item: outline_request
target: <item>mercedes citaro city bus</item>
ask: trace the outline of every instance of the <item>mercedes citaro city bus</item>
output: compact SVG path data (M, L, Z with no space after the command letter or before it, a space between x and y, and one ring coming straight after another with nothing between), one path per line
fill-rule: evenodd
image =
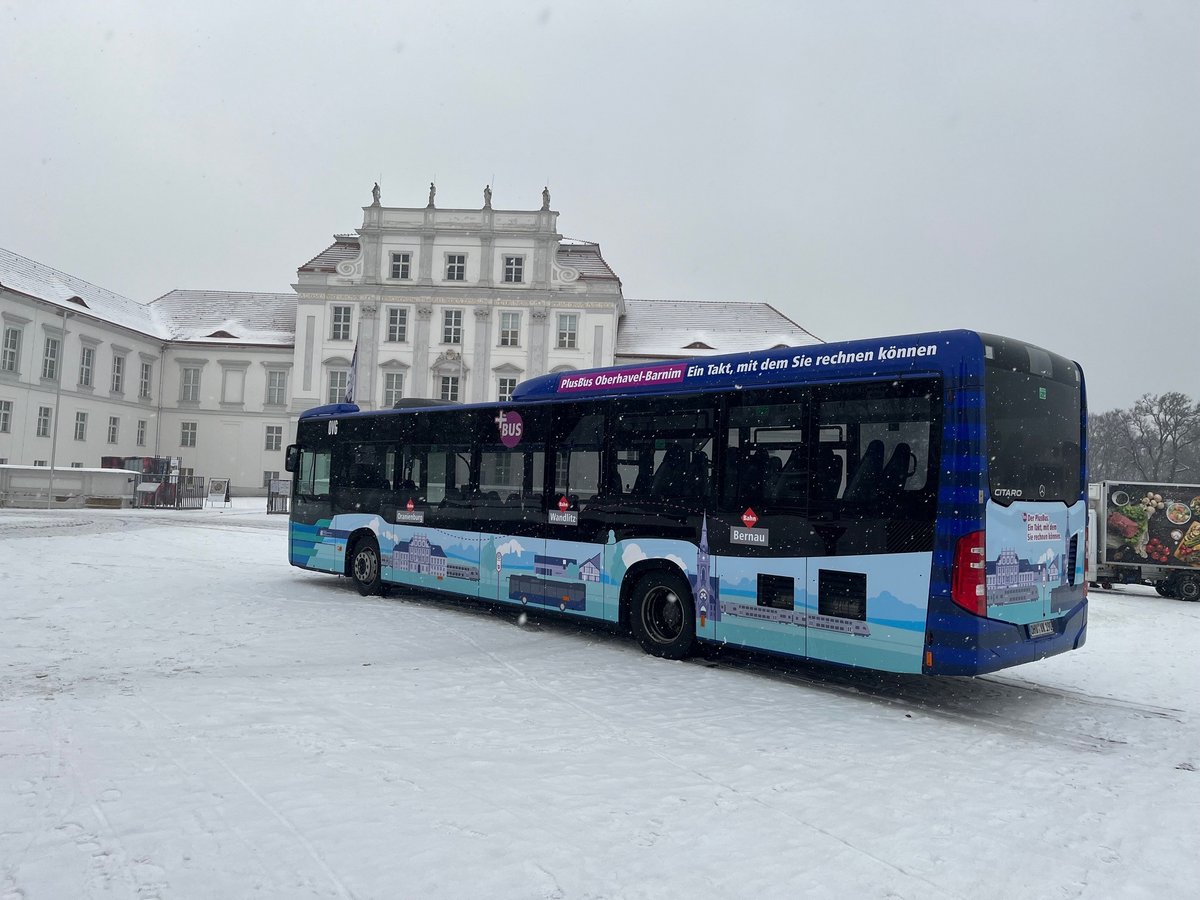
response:
M365 412L352 404L325 405L302 414L287 462L294 475L288 550L294 566L348 576L363 594L395 585L547 610L630 628L646 652L671 659L686 656L698 642L716 642L858 667L904 673L979 674L1078 648L1086 638L1086 406L1082 370L1068 359L1018 340L965 331L951 331L551 374L526 380L506 402L464 405L409 401L392 410Z

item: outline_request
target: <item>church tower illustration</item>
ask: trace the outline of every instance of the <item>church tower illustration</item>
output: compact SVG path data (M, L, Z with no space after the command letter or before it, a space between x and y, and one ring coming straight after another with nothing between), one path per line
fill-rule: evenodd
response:
M697 617L701 628L705 627L709 618L715 622L720 620L719 581L712 577L710 570L710 555L707 531L707 516L705 512L702 522L702 530L697 554L696 571L692 585Z

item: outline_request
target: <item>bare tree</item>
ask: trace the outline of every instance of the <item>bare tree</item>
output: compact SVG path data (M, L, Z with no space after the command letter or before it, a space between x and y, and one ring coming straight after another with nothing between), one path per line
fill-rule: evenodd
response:
M1135 466L1142 480L1173 482L1192 467L1187 461L1200 441L1200 404L1196 404L1187 396L1178 392L1168 392L1158 396L1144 395L1128 413L1129 425L1132 434Z
M1088 479L1093 482L1108 480L1134 480L1137 476L1135 441L1128 410L1112 410L1104 413L1088 415Z

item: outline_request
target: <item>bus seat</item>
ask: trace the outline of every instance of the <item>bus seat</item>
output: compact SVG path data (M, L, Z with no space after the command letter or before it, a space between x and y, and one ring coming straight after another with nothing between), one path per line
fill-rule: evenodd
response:
M803 505L806 498L807 484L808 479L806 473L795 471L784 470L772 484L770 495L771 501L780 505L793 507Z
M740 502L761 502L765 497L770 469L770 457L765 449L759 448L750 457L739 471L740 479Z
M692 453L684 487L687 496L704 497L708 492L710 468L708 454L701 450L697 450Z
M881 482L883 489L889 492L898 493L902 491L908 478L915 473L916 461L909 445L905 442L899 442L882 470Z
M682 446L675 444L669 448L654 474L650 492L653 497L677 497L683 494L688 473L688 463L687 452Z
M807 461L806 452L804 447L797 447L792 450L784 464L782 471L785 473L807 470Z
M874 498L878 492L882 475L884 448L882 441L875 439L869 443L846 488L844 499L854 501L864 501Z
M836 498L842 481L843 467L842 460L834 449L826 444L821 444L815 453L813 476L813 491L815 499L831 500Z

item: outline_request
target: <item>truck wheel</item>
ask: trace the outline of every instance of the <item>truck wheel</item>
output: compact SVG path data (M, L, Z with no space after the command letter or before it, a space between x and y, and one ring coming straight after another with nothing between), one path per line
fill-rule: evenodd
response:
M1154 586L1158 594L1163 597L1169 597L1172 595L1169 584L1166 580L1159 580L1155 582Z
M1103 590L1108 591L1112 591L1113 583L1110 581L1101 581L1100 586Z
M1200 597L1200 578L1194 575L1189 575L1179 579L1177 586L1177 595L1181 600L1190 601L1197 601Z
M632 630L643 650L652 655L669 659L683 659L689 655L695 641L695 612L693 600L687 583L678 575L667 571L655 570L643 574L636 582L631 593L630 618Z

